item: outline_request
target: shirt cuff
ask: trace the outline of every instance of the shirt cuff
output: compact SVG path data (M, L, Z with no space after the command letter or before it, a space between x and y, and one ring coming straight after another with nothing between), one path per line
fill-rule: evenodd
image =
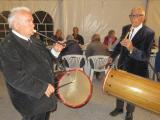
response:
M60 53L60 52L55 51L55 49L53 47L51 50L52 55L54 55L57 59L58 57Z

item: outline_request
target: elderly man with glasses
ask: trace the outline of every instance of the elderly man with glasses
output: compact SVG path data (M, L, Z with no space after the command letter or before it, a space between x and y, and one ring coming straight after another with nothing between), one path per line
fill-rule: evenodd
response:
M144 9L140 7L136 7L131 10L131 14L129 16L131 23L131 24L124 26L122 29L121 41L120 42L116 47L114 51L110 57L108 61L108 63L112 63L115 58L120 54L119 60L118 63L118 68L131 73L144 77L148 77L148 61L150 54L150 52L154 37L154 32L148 27L143 24L143 23L145 19L145 13ZM116 108L109 114L112 116L116 116L121 113L123 113L124 101L120 99L117 99L116 104ZM133 120L133 113L135 109L135 106L131 103L127 103L126 110L127 111L126 113L125 120Z

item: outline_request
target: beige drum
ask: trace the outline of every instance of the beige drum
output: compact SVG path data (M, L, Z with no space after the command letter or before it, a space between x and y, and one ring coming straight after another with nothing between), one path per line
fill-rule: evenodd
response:
M70 107L73 108L78 108L83 106L88 102L91 97L92 93L92 86L91 82L89 78L83 71L76 69L75 70L71 70L66 72L64 72L58 75L58 77L57 92L59 98L65 105Z
M154 112L159 113L160 113L160 83L155 82L155 81L144 78L127 72L120 70L116 69L118 70L112 69L110 68L107 73L104 82L103 87L103 91L111 95L115 96L119 98L127 101L141 107Z

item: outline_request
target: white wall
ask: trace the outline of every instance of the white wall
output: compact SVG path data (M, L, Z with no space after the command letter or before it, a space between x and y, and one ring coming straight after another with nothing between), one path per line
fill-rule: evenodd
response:
M148 15L147 19L146 24L150 27L155 31L155 39L158 43L158 39L160 35L160 0L149 0L149 3L147 15Z
M95 33L99 33L101 36L103 42L104 35L105 36L108 32L108 30L113 29L116 31L118 39L120 37L121 31L122 26L127 24L130 22L128 16L130 13L131 8L135 7L136 6L141 6L146 7L146 1L148 0L1 0L0 3L0 11L7 10L9 10L14 7L19 6L26 6L30 8L31 10L35 11L39 10L43 10L51 14L53 18L55 25L55 29L60 28L63 30L65 36L67 36L67 34L71 34L73 26L78 26L80 30L80 34L84 35L85 40L85 44L86 43L90 40L91 36ZM160 16L160 10L158 6L160 6L160 0L150 0L148 8L148 16L146 24L150 27L152 27L156 32L156 40L160 34L160 24L159 20Z
M65 34L73 32L72 31L72 27L74 26L78 26L80 29L80 33L85 37L85 41L88 42L93 34L95 33L99 33L101 34L101 38L103 39L110 29L114 29L116 32L118 37L119 37L121 33L121 29L123 25L125 25L129 23L129 19L128 15L130 14L130 10L132 7L139 6L144 6L145 8L145 1L143 0L64 0L63 5L63 17L64 30Z

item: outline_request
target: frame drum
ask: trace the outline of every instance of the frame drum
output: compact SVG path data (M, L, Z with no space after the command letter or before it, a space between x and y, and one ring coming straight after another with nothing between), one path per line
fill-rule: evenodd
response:
M91 82L89 78L83 71L76 69L75 70L71 70L66 72L62 72L58 75L58 79L57 90L57 94L59 98L62 102L64 104L72 108L78 108L83 106L88 102L91 97L92 93L92 86Z
M109 94L124 100L134 104L148 110L150 110L157 113L160 113L160 83L155 82L155 81L132 74L125 71L120 70L116 69L117 70L113 69L110 68L107 73L103 84L103 91Z

